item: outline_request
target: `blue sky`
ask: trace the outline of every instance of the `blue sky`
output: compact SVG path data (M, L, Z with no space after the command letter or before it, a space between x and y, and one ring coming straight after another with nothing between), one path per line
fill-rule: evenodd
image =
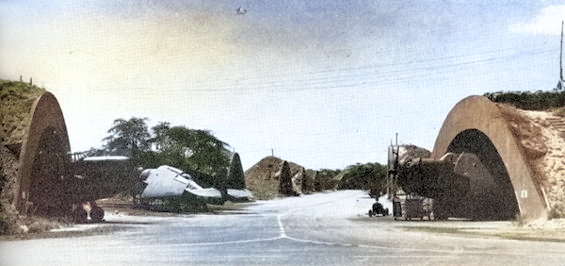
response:
M239 152L245 169L271 153L309 168L342 168L355 163L377 162L386 163L387 148L398 132L400 144L412 144L431 149L446 115L457 102L468 96L503 90L535 91L553 89L559 78L559 38L561 23L565 18L565 4L560 1L150 1L1 1L0 6L0 78L17 80L21 75L55 94L61 104L69 132L72 151L80 151L99 146L115 118L148 117L150 126L163 121L198 129L208 129ZM247 10L246 15L237 15L235 11L240 6Z

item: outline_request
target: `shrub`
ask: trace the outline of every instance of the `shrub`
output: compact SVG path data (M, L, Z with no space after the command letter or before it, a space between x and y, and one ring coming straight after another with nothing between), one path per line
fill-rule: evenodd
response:
M561 202L558 202L552 205L549 215L549 219L555 219L564 218L565 216L565 203Z
M553 113L553 115L563 117L565 117L565 107L563 107L556 109Z

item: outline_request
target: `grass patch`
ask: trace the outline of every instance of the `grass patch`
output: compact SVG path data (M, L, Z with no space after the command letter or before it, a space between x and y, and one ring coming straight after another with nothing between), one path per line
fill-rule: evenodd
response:
M26 133L25 131L31 120L30 112L33 102L43 94L46 90L27 83L4 80L0 80L0 143L7 144L21 143Z
M529 241L550 242L554 242L565 243L565 239L548 236L540 236L530 235L526 233L500 233L494 235L496 236L503 239Z
M248 204L242 203L235 203L228 201L226 201L223 205L209 204L207 204L207 207L208 211L212 212L231 211L236 211L244 209L247 205Z
M84 230L55 231L48 231L20 234L0 236L0 241L28 240L33 239L62 238L94 236L108 234L116 232L130 230L134 227L129 226L115 225L110 225L108 226L98 226Z
M407 231L418 232L422 232L438 234L461 234L466 233L461 230L461 228L446 227L442 227L422 226L406 226L401 228Z
M494 237L502 239L526 241L551 242L565 243L565 233L561 231L558 232L554 230L517 230L503 231L504 229L497 230L477 228L461 228L447 227L425 226L406 226L401 229L413 232L420 232L436 234L445 234L469 237Z

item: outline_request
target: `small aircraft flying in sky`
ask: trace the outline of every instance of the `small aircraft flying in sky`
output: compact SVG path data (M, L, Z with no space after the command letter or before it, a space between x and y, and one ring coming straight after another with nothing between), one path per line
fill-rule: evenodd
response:
M236 9L236 14L239 15L244 15L248 12L247 11L245 8L239 7Z

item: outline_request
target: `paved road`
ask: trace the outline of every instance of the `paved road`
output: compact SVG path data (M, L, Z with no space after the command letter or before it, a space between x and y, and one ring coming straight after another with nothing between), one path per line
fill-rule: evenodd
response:
M403 227L425 226L444 228L456 227L499 228L511 227L511 222L408 222L394 221L390 218L369 218L364 215L373 201L360 191L340 191L250 204L240 212L220 215L192 215L169 217L149 217L109 215L103 227L124 227L128 229L96 236L0 242L0 265L226 265L372 265L376 264L403 265L563 265L565 261L565 243L508 240L464 235L438 234L408 230ZM82 227L92 227L96 225L87 225Z

